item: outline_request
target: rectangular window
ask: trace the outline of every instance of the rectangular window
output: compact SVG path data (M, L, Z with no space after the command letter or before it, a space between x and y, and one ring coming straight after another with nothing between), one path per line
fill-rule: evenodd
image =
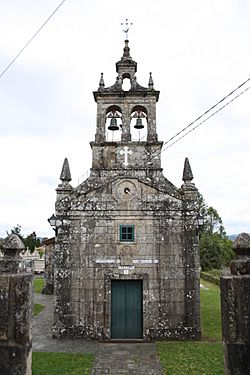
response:
M120 225L120 241L125 241L130 242L134 241L134 225Z

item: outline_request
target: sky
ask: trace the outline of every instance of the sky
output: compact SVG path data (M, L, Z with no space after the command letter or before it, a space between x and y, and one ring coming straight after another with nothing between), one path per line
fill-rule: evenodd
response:
M128 0L124 3L113 0L67 0L15 62L0 79L0 237L4 237L17 224L21 225L23 235L36 231L39 237L52 237L54 233L47 220L54 212L55 196L63 161L66 156L70 164L73 187L82 182L91 166L91 150L89 142L94 140L96 121L96 105L92 94L98 87L101 72L103 72L106 86L111 86L116 80L115 63L121 59L125 39L121 24L127 17L132 24L129 34L131 57L138 63L137 82L147 87L149 72L153 72L154 88L161 91L157 108L157 129L159 140L166 141L243 82L250 77L250 51L249 46L250 20L250 2L246 0L155 0ZM217 209L228 234L250 232L250 135L249 90L190 134L162 153L162 166L166 177L179 188L182 183L182 175L185 156L189 158L196 186L203 195L208 205ZM8 64L61 2L57 0L2 0L0 4L0 74ZM250 81L243 88L250 87Z

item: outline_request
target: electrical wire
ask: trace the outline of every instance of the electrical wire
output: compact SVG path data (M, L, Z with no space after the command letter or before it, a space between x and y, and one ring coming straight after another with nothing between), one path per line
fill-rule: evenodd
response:
M232 99L217 110L205 119L199 123L194 127L191 129L186 133L173 142L168 146L162 150L161 149L161 153L163 152L175 144L182 139L187 135L192 132L207 121L212 117L223 109L237 99L247 91L250 89L250 86L249 86ZM177 135L174 137L173 137L168 141L165 144L169 143L171 139L175 138ZM178 133L179 134L181 134L182 131ZM187 129L187 128L188 127L184 128Z
M159 147L160 151L157 155L156 153L157 149L152 156L148 161L152 160L157 156L161 154L169 148L171 147L182 139L187 135L192 132L200 126L205 123L219 112L241 96L250 89L250 86L244 90L221 107L191 129L169 145L162 150ZM240 88L247 83L250 79L247 80L241 84L229 94L222 99L214 105L211 107L195 120L176 134L176 135L172 137L167 141L162 144L165 145L169 143L170 142L184 131L187 129L199 119L200 119L210 112L213 109L234 93ZM119 176L109 178L108 177L106 182L97 187L95 193L88 199L91 199L98 194L103 187L113 182L118 178L125 174L126 174L124 170L123 173L119 174Z
M44 22L35 33L28 41L24 46L11 61L4 69L0 75L0 79L7 71L14 63L17 59L28 46L38 34L50 20L63 4L66 0L63 0L56 8L51 14Z
M191 129L176 140L162 150L157 154L155 152L149 160L149 161L154 159L157 156L161 154L168 149L192 132L200 126L207 122L210 118L214 116L234 101L240 97L250 89L250 86L248 87L222 106ZM203 117L207 114L220 103L221 103L227 98L235 92L246 83L250 80L250 79L248 79L240 85L234 90L229 94L222 99L208 110L187 126L163 144L164 145L168 144L172 140L182 133L183 133L183 131L187 129L199 119ZM104 186L113 182L119 177L121 176L121 175L113 177L109 178L108 177L105 183L100 185L96 190L95 193L89 198L92 198L100 192L100 191Z
M246 92L250 87L248 87L243 91L231 100L214 112L204 120L199 123L191 129L186 133L173 142L168 146L162 150L162 146L159 148L160 152L156 155L157 149L154 153L151 160L158 155L161 154L169 148L171 147L182 139L187 135L209 120L212 117L223 109ZM32 37L28 40L24 46L11 61L4 69L0 75L0 79L14 63L17 59L24 51L46 25L55 14L60 8L66 0L63 0L55 9L47 19L43 23L38 29ZM169 143L177 137L184 132L196 122L218 106L220 104L238 90L250 80L249 78L238 86L237 88L233 90L223 98L190 123L184 128L177 133L165 142L164 141L163 146ZM114 181L118 176L114 177L116 178L107 179L106 184L101 185L97 188L95 196L103 186L110 183Z
M242 87L247 83L250 81L250 78L249 78L246 80L228 94L217 102L217 103L212 106L207 110L190 123L185 127L165 142L164 141L163 145L158 148L155 152L155 153L163 148L161 147L169 143L178 136L185 131L190 127L196 122L206 115L211 111L214 109L225 100L235 93ZM182 137L178 138L180 139L184 138ZM173 142L174 145L177 142ZM208 118L212 117L213 116L209 116ZM244 90L243 94L245 92ZM225 106L221 107L224 108L224 107ZM187 135L189 133L188 131Z

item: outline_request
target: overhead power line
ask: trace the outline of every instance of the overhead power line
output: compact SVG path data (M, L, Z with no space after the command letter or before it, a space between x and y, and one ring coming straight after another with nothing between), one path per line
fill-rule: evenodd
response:
M195 123L214 109L220 104L232 95L247 83L250 81L250 78L246 80L228 94L217 102L217 103L212 106L181 130L169 139L163 143L163 146L169 143L177 137L184 132ZM241 94L236 96L235 99L229 101L227 105L222 106L221 109L222 109L240 96L248 90L249 89L245 89ZM184 134L188 134L199 126L205 122L206 121L202 121L199 125L194 127L193 129L186 133ZM155 151L156 156L157 155L158 155L156 151L161 150L162 146ZM180 139L184 138L185 135L177 139ZM170 144L172 145L178 142L177 141L172 143ZM218 113L220 111L216 111L214 114ZM213 116L212 115L207 118L208 119ZM168 149L170 146L164 149L164 150Z
M247 91L250 89L250 86L241 92L236 96L226 103L221 107L206 118L191 129L180 137L165 148L162 151L161 149L161 153L163 152L175 144L182 139L187 135L196 129L207 121L227 106L237 99ZM182 131L176 134L176 135L166 142L163 144L166 144L170 142L172 138L172 140L179 134L180 134L185 130L182 130ZM187 128L186 126L185 131Z
M250 86L249 86L222 106L199 123L172 143L163 149L162 148L161 150L162 146L157 149L152 156L148 161L149 161L153 160L156 156L162 153L185 137L187 135L192 132L200 126L206 122L212 117L218 113L230 104L241 96L250 89ZM213 109L214 109L227 98L228 98L234 93L242 87L249 81L250 81L250 78L245 81L223 98L214 105L207 110L184 128L168 140L167 141L163 143L163 146L169 143L186 130L192 125L207 114ZM105 186L106 184L111 183L118 177L116 176L112 178L111 178L103 184L98 187L96 191L92 197L98 194L101 188Z
M172 146L178 142L187 135L206 122L212 117L230 104L241 96L250 89L250 86L249 86L238 94L238 95L233 98L202 121L198 123L198 124L169 145L158 153L159 154L153 154L149 161L156 157L158 155L162 153ZM105 185L109 184L115 181L115 180L123 175L127 175L125 171L124 171L118 176L107 178L106 182L97 187L95 193L88 199L91 199L97 195ZM239 85L237 89L234 90L224 98L221 100L215 105L205 112L200 116L195 120L191 123L194 124L197 120L198 119L200 119L206 114L213 108L214 108L220 103L227 98L233 93L235 92L247 82L250 80L250 79L246 80L243 84ZM190 124L189 125L179 132L173 137L172 137L167 141L163 144L165 145L175 138L178 134L180 135L184 130L188 128Z
M17 59L28 46L38 34L45 26L59 9L63 4L66 0L63 0L56 8L46 20L39 28L35 33L28 41L24 46L18 53L5 68L0 75L0 78L5 74L8 69L12 66Z

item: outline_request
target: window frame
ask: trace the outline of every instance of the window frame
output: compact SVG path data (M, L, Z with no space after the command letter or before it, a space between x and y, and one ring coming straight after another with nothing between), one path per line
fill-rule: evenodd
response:
M134 224L120 224L120 242L134 242L135 240L135 231ZM128 228L132 228L132 232L130 233L128 232ZM132 234L132 238L128 238L128 237L131 233ZM123 232L123 228L127 229L126 230L125 233ZM126 238L123 238L123 236L124 234Z

